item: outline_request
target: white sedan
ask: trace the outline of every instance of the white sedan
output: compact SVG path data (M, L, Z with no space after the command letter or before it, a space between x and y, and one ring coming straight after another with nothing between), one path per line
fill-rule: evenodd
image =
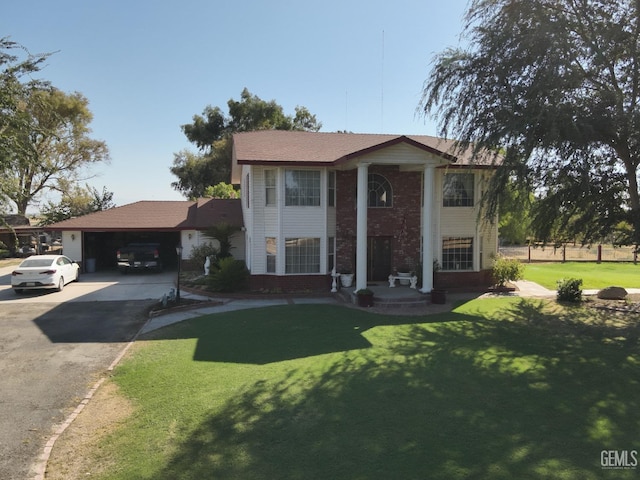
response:
M55 289L61 292L66 284L79 279L79 265L67 257L62 255L35 255L26 259L12 272L11 285L16 293L20 293L24 290L31 289Z

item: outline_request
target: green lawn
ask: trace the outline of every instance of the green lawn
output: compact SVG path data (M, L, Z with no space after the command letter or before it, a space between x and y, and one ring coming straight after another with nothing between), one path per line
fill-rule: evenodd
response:
M206 316L156 332L153 338L140 339L112 378L137 409L124 428L104 441L95 453L98 463L114 463L100 479L176 480L229 479L255 480L334 479L590 479L637 478L638 470L602 470L599 452L612 449L640 450L640 352L637 327L607 324L600 311L516 298L473 300L448 313L425 317L390 317L337 306L292 305Z
M526 264L525 273L525 279L535 282L554 291L557 287L557 281L564 278L581 278L583 282L582 289L599 289L611 286L619 286L627 288L640 288L640 265L635 265L631 263L603 263L599 264L590 262L569 262L565 263L538 263Z

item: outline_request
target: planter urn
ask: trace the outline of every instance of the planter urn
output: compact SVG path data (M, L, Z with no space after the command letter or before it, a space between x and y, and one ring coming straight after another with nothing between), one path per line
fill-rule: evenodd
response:
M446 291L441 289L433 289L431 292L431 303L434 304L445 304L446 302Z
M353 273L344 273L340 275L341 286L346 288L351 287L353 283L354 275Z
M367 289L368 290L363 290L356 292L358 306L363 307L372 307L374 303L374 296L373 292Z

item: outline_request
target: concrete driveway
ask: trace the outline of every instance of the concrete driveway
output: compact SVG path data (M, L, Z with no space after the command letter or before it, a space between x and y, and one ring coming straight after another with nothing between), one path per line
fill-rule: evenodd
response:
M22 480L34 477L33 464L43 452L44 446L53 433L53 427L63 422L146 321L146 309L172 288L175 273L135 275L121 275L117 273L83 275L80 282L67 285L62 292L30 292L17 296L9 286L11 267L0 269L0 435L0 478L4 480Z
M104 272L88 274L81 274L79 282L67 284L62 292L44 290L36 291L27 291L17 296L10 287L11 272L15 267L0 268L0 302L29 303L114 301L127 300L140 300L159 299L172 288L174 288L176 279L176 272L150 273L138 273L123 275L118 272Z

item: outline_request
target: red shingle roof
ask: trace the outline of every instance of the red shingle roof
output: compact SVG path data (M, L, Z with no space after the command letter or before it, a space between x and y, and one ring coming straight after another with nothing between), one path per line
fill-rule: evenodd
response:
M444 158L458 165L480 164L487 165L488 158L472 158L471 151L466 151L461 154L454 154L455 141L424 135L395 135L339 133L264 130L252 132L238 133L233 135L235 157L238 163L296 163L301 162L319 165L338 163L364 154L376 150L400 143L406 143Z
M239 199L200 199L196 201L141 201L107 210L94 213L60 222L46 227L53 230L116 231L129 230L181 230L204 229L218 223L224 222L243 227L241 204Z

